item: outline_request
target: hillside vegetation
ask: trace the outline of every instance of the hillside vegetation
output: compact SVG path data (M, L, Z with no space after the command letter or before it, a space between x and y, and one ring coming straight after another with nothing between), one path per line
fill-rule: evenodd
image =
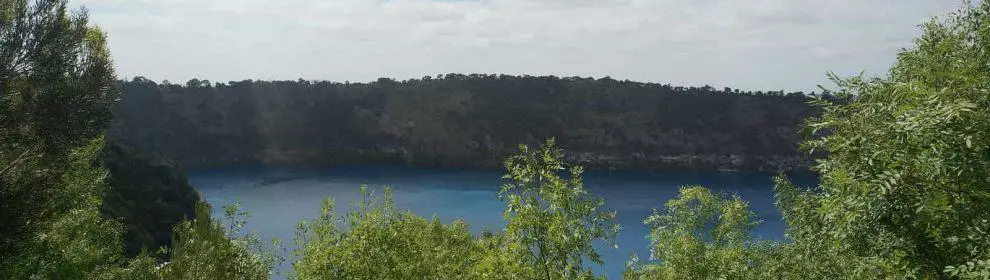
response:
M753 92L705 87L676 87L660 84L574 77L451 74L401 81L382 79L368 83L343 83L308 81L246 81L219 83L195 79L183 85L155 82L139 77L121 83L122 96L114 111L116 116L108 136L141 152L172 158L189 168L258 163L319 165L368 163L452 167L499 168L502 159L512 154L518 144L534 145L552 136L569 149L568 159L589 168L612 170L656 170L665 169L775 171L783 169L807 170L811 159L797 149L801 121L815 112L803 93Z
M651 259L630 261L624 279L990 279L990 52L990 2L965 3L959 12L926 23L914 47L899 52L888 76L833 78L835 85L828 98L811 99L822 114L806 119L804 151L825 155L812 168L822 178L819 186L797 187L780 175L775 182L777 205L788 225L784 241L757 240L750 234L757 221L745 200L698 186L681 187L678 197L662 203L643 221L649 228ZM234 205L224 207L225 220L211 218L209 205L197 201L191 210L168 208L196 199L179 173L158 159L129 155L131 151L103 140L118 91L104 32L88 24L85 12L70 13L64 0L0 1L0 116L0 278L9 279L268 279L279 261L277 243L267 244L242 231L244 214ZM356 211L338 214L332 197L325 200L316 218L298 224L290 276L302 279L597 279L588 266L602 263L595 243L615 245L616 213L603 208L603 199L584 190L581 167L550 139L537 145L519 145L502 163L506 180L498 195L505 204L505 227L474 236L462 220L446 224L395 208L389 190L381 198L366 192ZM162 244L163 224L172 224L171 241ZM265 122L252 121L254 133L271 129ZM135 249L164 245L157 254ZM190 133L153 127L152 133ZM162 220L148 221L147 213L161 213ZM235 110L244 117L263 116ZM211 120L237 122L226 117Z

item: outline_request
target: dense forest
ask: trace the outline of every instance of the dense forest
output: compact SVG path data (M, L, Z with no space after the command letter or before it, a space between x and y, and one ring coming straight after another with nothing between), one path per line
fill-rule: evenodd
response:
M335 199L327 198L313 218L296 226L295 249L290 260L278 258L279 243L268 244L242 231L244 214L234 205L224 206L224 217L211 217L210 205L200 200L173 163L129 144L105 139L120 92L104 32L88 23L86 12L70 12L64 0L0 0L0 160L0 279L269 279L279 261L292 261L294 279L596 279L588 264L601 264L599 243L615 245L616 213L603 208L603 199L583 188L581 158L568 155L562 140L525 139L503 159L505 175L498 196L505 204L505 227L473 235L464 221L445 223L396 208L388 188L381 197L366 191L353 212L339 213ZM821 178L818 186L794 186L784 175L775 178L776 203L788 226L783 240L758 240L750 233L759 222L745 200L698 186L683 186L674 200L658 201L656 210L642 221L649 227L650 260L630 259L623 279L990 279L990 77L990 2L965 3L958 12L925 23L914 47L900 51L888 74L876 78L832 76L831 98L810 98L810 106L821 113L805 119L802 152L822 154L811 168ZM227 101L197 103L248 107L202 119L220 122L203 128L185 118L169 117L159 125L194 131L147 127L151 133L195 135L201 129L216 128L219 134L262 138L222 153L250 154L256 149L302 144L263 138L279 131L265 114L291 112L250 109L268 103ZM394 122L392 115L402 115L399 108L375 112L371 104L359 103L342 112L379 125ZM517 121L562 122L568 114L529 115L528 108ZM407 136L446 132L446 125L419 132L421 119L408 119ZM473 108L462 112L485 112L483 108L453 106L464 100L435 104L431 118L450 113L448 107ZM150 99L126 99L122 102L176 102L168 94ZM140 80L129 83L154 89L162 86ZM506 130L492 130L535 137L549 136ZM764 98L732 94L733 101ZM239 117L252 118L245 126L224 124L240 122ZM156 112L153 106L145 108L145 114L167 113L174 109ZM505 103L491 106L535 106L528 103ZM344 139L348 128L339 133L320 133ZM159 137L130 130L132 137ZM247 94L251 99L280 95ZM170 92L189 88L166 86ZM188 95L203 99L217 95ZM212 111L178 106L191 111Z
M195 218L195 206L200 200L199 195L188 182L182 171L177 168L177 164L159 159L147 158L140 156L130 149L108 141L102 152L102 162L108 174L106 179L108 187L104 190L102 211L106 217L118 220L124 225L123 241L126 256L137 256L144 249L153 250L161 247L167 247L171 244L173 227L183 220ZM148 253L159 257L163 257L154 250Z
M423 166L495 168L521 144L535 144L552 136L569 149L568 158L591 169L645 170L672 169L770 171L785 169L806 170L812 161L798 149L800 121L815 114L804 93L753 92L707 87L677 87L661 84L575 77L448 74L403 81L384 79L368 83L342 83L315 81L246 81L221 83L195 79L180 85L137 77L121 83L121 96L108 137L147 153L174 159L189 168L257 163L324 165L335 164L409 164Z

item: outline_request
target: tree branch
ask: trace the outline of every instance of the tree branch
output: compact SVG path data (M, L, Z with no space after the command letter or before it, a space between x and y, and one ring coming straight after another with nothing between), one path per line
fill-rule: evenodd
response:
M0 172L0 176L3 176L7 171L12 170L14 166L18 165L19 163L31 158L37 157L41 156L39 155L27 156L32 152L40 148L40 145L36 145L24 151L13 160L6 165Z

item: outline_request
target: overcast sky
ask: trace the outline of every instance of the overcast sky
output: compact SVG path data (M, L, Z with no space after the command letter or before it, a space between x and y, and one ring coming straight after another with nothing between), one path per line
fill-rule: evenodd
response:
M956 0L584 0L108 0L72 0L73 5L84 5L91 11L91 20L107 31L120 78L140 75L159 81L183 82L193 77L219 81L251 79L312 79L342 81L368 81L383 77L402 79L447 73L491 73L604 77L692 86L712 85L755 90L811 90L825 82L826 71L849 75L861 72L884 74L900 48L909 47L920 32L917 26L932 16L954 11L961 2Z

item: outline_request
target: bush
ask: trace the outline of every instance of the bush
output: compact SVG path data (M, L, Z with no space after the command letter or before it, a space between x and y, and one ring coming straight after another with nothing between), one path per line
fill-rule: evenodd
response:
M701 186L681 187L679 198L667 201L664 212L656 210L643 222L650 227L651 258L655 263L640 264L634 260L633 265L624 276L627 279L756 279L765 269L763 265L764 250L771 247L771 243L755 241L751 234L758 221L746 202L737 197L726 199Z
M367 188L362 187L363 200L359 204L360 210L346 214L343 218L345 228L341 228L333 212L334 203L332 199L325 200L320 217L308 223L300 224L297 231L298 248L295 253L298 259L293 265L295 275L300 279L467 279L472 265L479 257L477 243L464 222L459 221L449 224L440 223L437 218L428 220L406 211L400 212L393 207L391 190L386 187L383 201L377 202Z

